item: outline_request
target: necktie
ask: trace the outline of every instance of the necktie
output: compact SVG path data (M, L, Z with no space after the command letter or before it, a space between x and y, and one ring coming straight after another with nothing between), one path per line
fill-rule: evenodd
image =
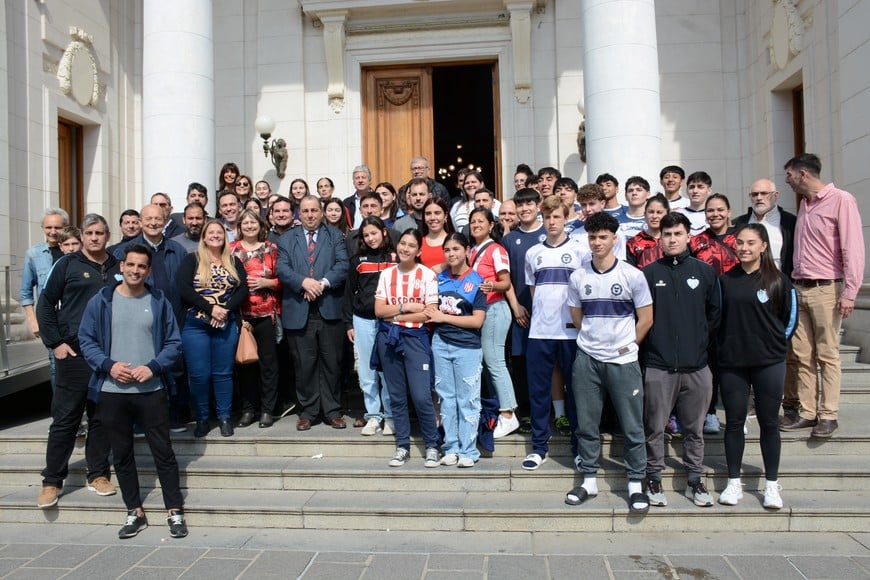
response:
M308 252L309 272L309 276L314 276L314 253L316 245L314 238L315 231L308 231Z

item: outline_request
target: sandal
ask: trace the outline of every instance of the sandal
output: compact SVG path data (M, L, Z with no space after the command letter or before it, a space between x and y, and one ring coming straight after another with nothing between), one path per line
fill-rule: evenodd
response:
M633 493L629 498L629 508L631 513L638 514L644 514L648 512L650 507L650 501L648 496L643 493ZM641 504L643 507L636 507L636 504Z
M589 499L597 496L597 494L591 495L583 486L577 486L567 493L565 499L565 503L573 506L580 505Z

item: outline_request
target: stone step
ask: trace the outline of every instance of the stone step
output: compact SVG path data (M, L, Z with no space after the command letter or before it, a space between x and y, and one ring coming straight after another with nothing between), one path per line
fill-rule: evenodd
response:
M861 348L857 346L843 344L841 343L839 348L841 365L851 365L856 364L856 360L861 350Z
M277 457L281 458L310 457L321 454L326 457L390 457L395 449L395 439L379 435L363 437L358 429L335 430L325 425L316 425L308 432L296 432L294 418L288 417L267 430L253 427L237 429L234 437L223 438L215 428L204 438L193 438L192 428L186 433L172 435L173 447L178 457ZM783 455L799 454L810 450L816 454L853 455L870 455L870 423L866 419L870 414L870 404L845 405L840 411L840 429L828 440L811 438L809 430L782 434ZM44 455L49 420L46 419L0 431L0 455ZM525 457L532 449L529 435L514 433L496 442L494 457L513 459ZM748 429L746 455L751 457L760 455L758 423L753 417L746 422ZM602 454L606 457L622 457L622 437L604 433L602 437ZM556 434L551 437L549 455L553 457L571 457L569 438ZM724 455L724 430L718 434L705 436L705 444L709 455ZM666 440L667 454L680 457L683 448L681 439ZM149 454L145 440L137 440L135 448L138 455ZM84 439L78 438L74 456L83 455ZM719 410L720 420L724 422L724 413Z
M193 490L224 489L307 491L370 491L399 492L411 489L421 492L450 491L518 491L563 492L582 480L568 457L550 458L535 472L522 470L519 459L483 458L471 470L444 466L433 469L423 468L421 448L412 451L412 460L400 469L387 467L388 457L265 458L261 457L209 458L180 457L179 462L182 487ZM805 454L781 457L779 480L788 489L854 491L867 490L870 479L870 464L851 456ZM1 485L26 487L38 482L43 463L40 458L30 455L5 456L0 471ZM601 465L599 488L610 491L622 491L628 488L623 464L619 459L603 458ZM727 482L727 465L724 456L706 455L704 483L711 489L724 487ZM666 491L682 492L686 486L686 476L679 457L666 457L663 485ZM141 484L145 487L159 487L156 470L150 456L140 454L137 461ZM757 457L746 459L743 470L744 483L760 486L763 475L762 460ZM86 467L83 457L70 462L70 474L65 484L67 488L84 487Z
M801 531L862 532L870 528L870 492L839 492L783 491L785 507L777 512L761 508L762 493L748 488L740 505L698 508L683 496L672 495L668 507L654 508L645 516L629 515L625 493L602 492L583 506L564 505L564 493L451 491L358 492L242 490L198 490L187 493L186 510L189 527L243 527L346 530L507 531L606 531L637 532L674 531L690 532L735 531ZM122 524L125 509L120 496L100 497L82 488L65 491L57 508L42 511L34 507L38 486L26 488L0 487L0 521L5 523ZM153 526L165 525L160 491L152 490L143 498Z

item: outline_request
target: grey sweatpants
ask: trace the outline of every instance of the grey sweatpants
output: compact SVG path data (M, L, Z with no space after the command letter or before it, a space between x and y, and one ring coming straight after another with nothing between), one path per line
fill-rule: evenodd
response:
M675 373L647 367L645 374L645 389L644 427L646 438L647 462L647 476L655 480L660 480L665 465L664 456L664 432L671 410L676 408L676 415L682 426L684 436L683 449L683 462L688 474L688 480L698 480L703 472L704 445L703 428L705 418L712 394L712 374L707 366L698 371L683 373Z

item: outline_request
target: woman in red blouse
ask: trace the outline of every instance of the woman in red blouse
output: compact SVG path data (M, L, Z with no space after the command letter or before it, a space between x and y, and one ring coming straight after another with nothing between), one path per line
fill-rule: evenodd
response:
M260 428L271 427L274 421L272 415L277 402L278 367L276 344L281 331L280 316L281 301L280 296L281 286L276 273L278 250L276 245L266 239L268 227L257 212L247 209L241 213L235 242L231 245L231 253L240 260L246 270L249 295L242 307L243 320L251 323L258 350L259 360L257 364L239 366L240 388L242 399L242 414L238 423L238 427L247 427L254 422L258 398L260 405Z

